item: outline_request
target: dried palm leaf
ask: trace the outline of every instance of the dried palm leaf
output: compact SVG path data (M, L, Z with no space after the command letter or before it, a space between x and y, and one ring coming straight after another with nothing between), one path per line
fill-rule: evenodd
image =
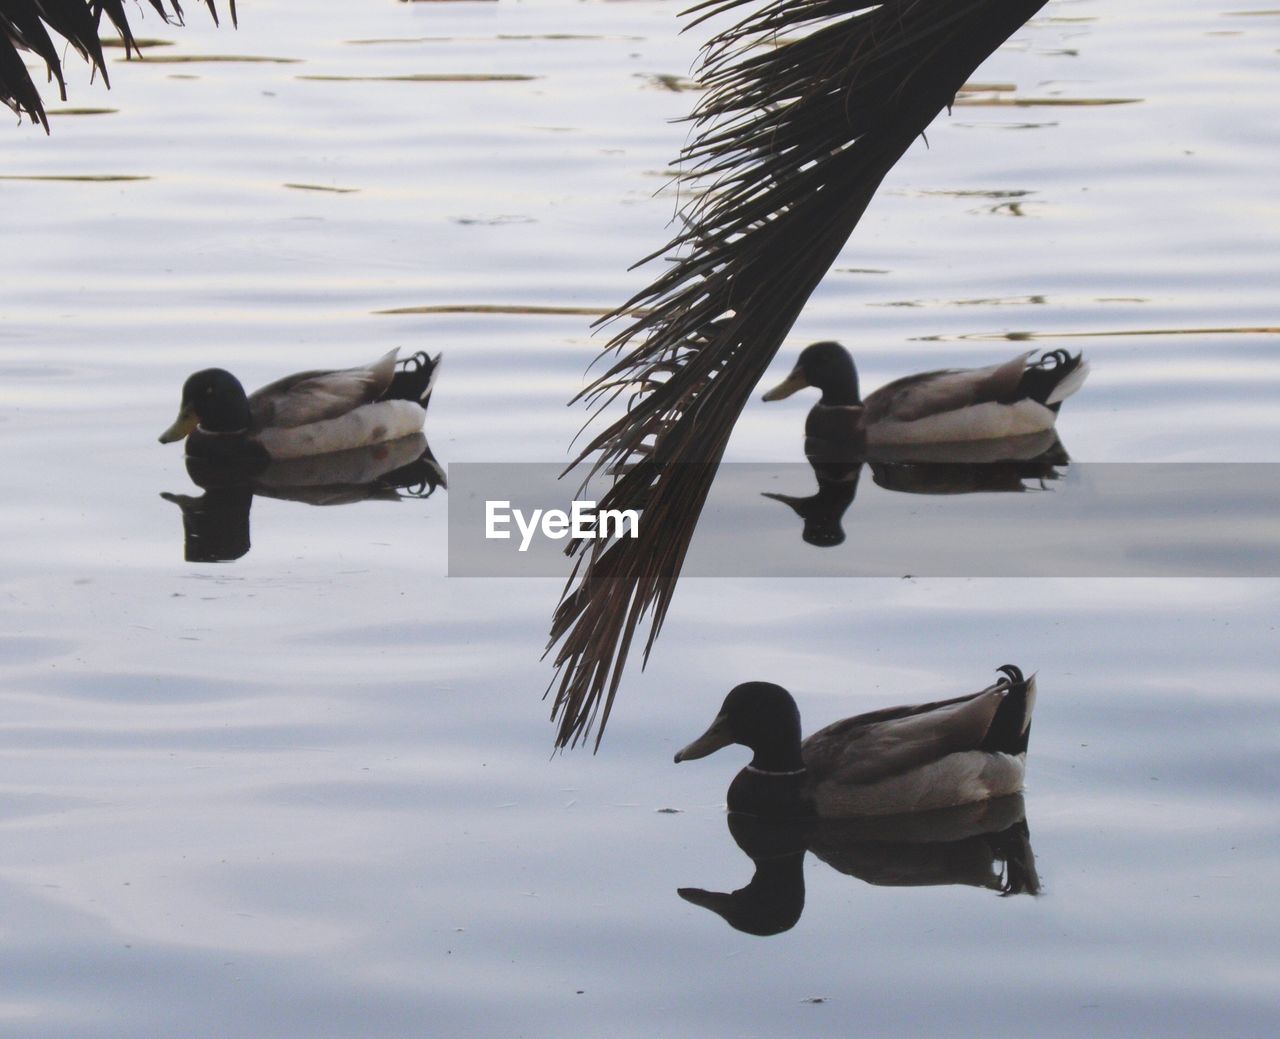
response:
M22 51L30 51L46 63L49 79L56 80L61 100L66 101L66 86L59 52L62 48L54 43L49 31L62 38L87 61L109 87L109 78L98 32L103 13L120 35L127 57L139 52L122 0L0 0L0 102L49 131L48 120L40 94L22 57ZM180 24L184 18L180 0L149 0L150 4L166 22ZM218 16L215 0L204 0L216 24ZM236 20L235 0L227 0L233 24Z
M882 0L706 0L692 8L693 25L746 8L754 9L706 43L696 77L707 91L690 118L696 133L681 154L681 182L691 198L681 211L682 229L666 246L640 263L666 257L668 269L606 319L628 321L603 350L613 363L578 396L601 411L625 395L626 412L591 438L573 465L587 464L589 473L621 473L600 501L600 508L645 510L639 539L570 545L578 560L554 617L549 648L556 646L553 718L558 718L557 746L577 745L598 721L597 748L639 625L651 613L646 658L661 627L695 524L738 416L812 292L844 246L886 174L956 94L978 65L1043 6L1046 0Z

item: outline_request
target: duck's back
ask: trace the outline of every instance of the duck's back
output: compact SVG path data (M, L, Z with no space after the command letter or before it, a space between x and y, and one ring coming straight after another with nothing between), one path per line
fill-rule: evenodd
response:
M870 425L887 421L910 422L988 402L1005 402L1015 398L1030 353L1013 358L1003 363L975 369L947 369L910 375L894 381L870 394L866 399L866 423Z
M335 371L311 371L294 374L272 382L250 395L249 404L254 430L295 428L340 417L383 396L394 375L397 350L392 350L370 365Z
M868 444L877 445L964 442L1021 437L1053 428L1061 402L1080 388L1089 370L1081 355L1053 350L1031 363L1032 352L1021 354L1001 364L975 369L956 369L927 372L898 379L866 397L865 425Z

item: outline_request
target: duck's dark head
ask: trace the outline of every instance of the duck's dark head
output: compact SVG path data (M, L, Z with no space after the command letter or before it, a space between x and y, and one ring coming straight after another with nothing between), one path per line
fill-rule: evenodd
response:
M210 433L231 433L246 432L250 424L250 411L243 385L230 373L221 369L206 369L192 375L184 382L180 409L177 419L158 439L162 444L184 439L198 427Z
M799 711L792 696L780 686L764 682L750 682L736 686L726 697L719 712L706 732L675 755L675 763L704 757L730 744L742 744L755 753L750 765L763 770L788 771L802 768Z
M763 395L765 402L783 399L806 387L812 386L822 390L821 403L827 406L861 404L857 374L852 357L844 347L832 340L811 344L802 351L793 370L783 382Z

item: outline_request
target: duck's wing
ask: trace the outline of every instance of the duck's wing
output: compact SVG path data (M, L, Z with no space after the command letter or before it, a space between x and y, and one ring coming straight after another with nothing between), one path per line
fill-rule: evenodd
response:
M896 380L870 394L865 400L867 426L887 421L910 422L988 402L1010 402L1017 399L1019 386L1029 358L1033 352L1027 352L1001 364L975 369L948 369L916 374Z
M980 749L1000 706L1011 689L1005 681L977 693L948 700L914 706L890 708L842 720L814 733L803 743L802 752L813 783L868 784L926 766L950 754Z
M397 350L393 349L372 364L341 370L303 372L288 376L262 387L248 398L254 429L297 427L341 416L363 405L379 400L390 386L395 370Z

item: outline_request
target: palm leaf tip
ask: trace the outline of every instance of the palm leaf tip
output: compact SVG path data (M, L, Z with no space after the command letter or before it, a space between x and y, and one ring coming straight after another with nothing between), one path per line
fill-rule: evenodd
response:
M706 43L695 77L707 90L691 115L695 136L682 152L680 182L690 198L681 211L681 229L655 257L671 261L653 281L609 316L624 326L604 347L611 362L581 396L598 405L625 398L626 411L591 438L576 460L593 472L621 472L609 493L609 507L643 509L642 527L661 532L587 555L582 549L554 619L557 745L574 745L597 724L597 747L621 680L621 671L641 620L653 616L645 651L651 648L712 479L738 417L807 300L850 237L883 179L987 56L1040 9L1047 0L770 0L704 0L688 10L693 25L746 11ZM679 475L682 462L702 462L697 481Z
M42 97L22 58L22 51L33 53L45 63L49 78L57 83L59 98L67 99L60 46L54 43L55 36L81 55L109 88L110 80L99 36L100 24L103 14L119 34L127 56L140 53L122 0L0 0L0 101L21 117L25 116L48 133L50 128ZM181 23L183 14L179 0L149 0L150 6L167 22ZM204 0L215 22L218 18L216 0ZM237 21L235 0L227 0L233 24Z

